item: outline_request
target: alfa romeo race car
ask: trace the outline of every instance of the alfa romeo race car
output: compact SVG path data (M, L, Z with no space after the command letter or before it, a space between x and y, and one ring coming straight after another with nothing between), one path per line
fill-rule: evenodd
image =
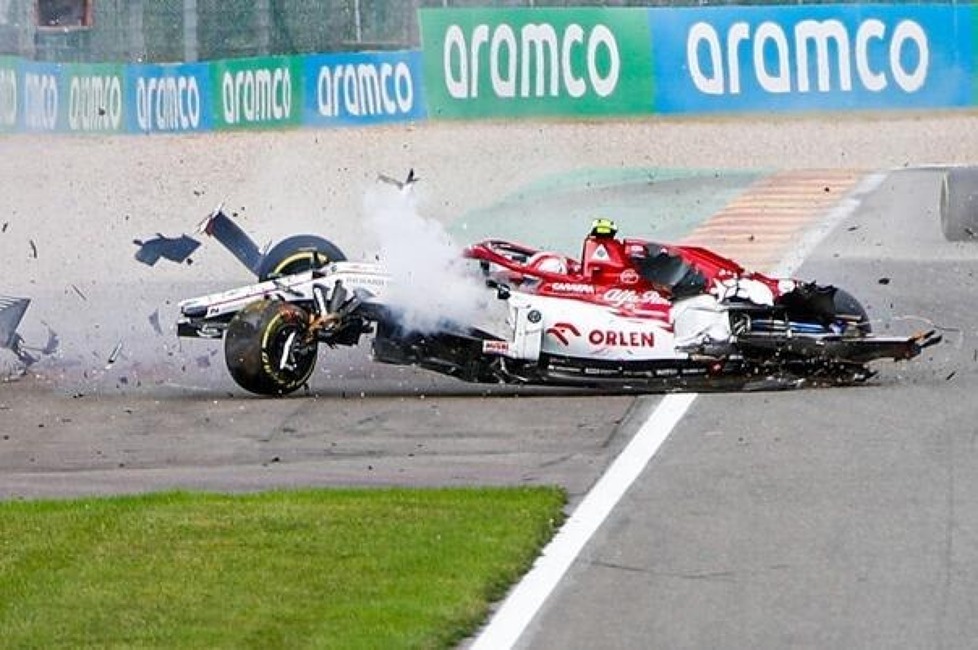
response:
M645 392L797 387L806 384L845 385L864 381L876 373L866 365L880 359L908 360L941 339L933 330L908 337L875 336L863 305L847 292L835 287L762 275L703 248L618 237L612 223L596 222L578 258L501 240L480 241L463 250L486 304L478 323L446 318L427 328L413 327L393 297L399 281L382 262L350 262L334 243L314 235L298 235L284 240L264 253L219 207L202 226L257 275L257 283L180 302L178 336L223 339L227 367L235 382L248 391L264 395L286 395L307 384L316 364L319 346L355 346L365 337L372 337L372 357L376 362L416 366L471 382L571 386Z

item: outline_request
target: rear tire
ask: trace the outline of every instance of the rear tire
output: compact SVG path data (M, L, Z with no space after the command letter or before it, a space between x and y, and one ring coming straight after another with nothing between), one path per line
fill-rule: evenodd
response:
M315 366L317 358L317 342L304 342L310 320L307 312L293 304L276 300L260 300L250 304L236 314L231 321L225 334L225 358L227 367L234 381L245 390L261 395L281 396L293 392L306 384Z
M257 272L260 281L319 268L331 262L346 260L344 253L330 241L315 235L296 235L283 240L270 249L263 257L258 266Z
M836 313L849 316L858 316L858 321L856 321L856 326L862 335L867 335L872 333L872 327L867 312L861 303L854 297L845 290L836 287L833 301Z
M940 210L941 226L944 237L949 241L966 241L978 238L978 167L950 168L942 177L940 200Z

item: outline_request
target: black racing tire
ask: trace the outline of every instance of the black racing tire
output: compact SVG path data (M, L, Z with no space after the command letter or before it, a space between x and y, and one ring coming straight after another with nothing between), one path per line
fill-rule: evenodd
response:
M315 341L292 347L288 363L282 364L284 349L292 337L291 344L304 338L309 322L309 315L301 308L290 303L277 300L259 300L248 305L234 316L225 333L225 359L227 367L234 381L245 390L259 395L282 396L293 392L306 384L315 367L317 356L317 345Z
M940 213L942 234L949 241L966 241L978 238L978 167L961 167L948 169L942 177L940 200Z
M345 260L346 256L337 246L328 240L319 236L306 234L288 237L271 248L262 258L258 266L257 273L260 281L322 267L331 262Z
M834 293L833 302L836 313L851 316L858 316L859 318L856 324L859 332L863 335L868 335L872 333L872 326L867 312L863 305L852 295L843 289L836 288Z

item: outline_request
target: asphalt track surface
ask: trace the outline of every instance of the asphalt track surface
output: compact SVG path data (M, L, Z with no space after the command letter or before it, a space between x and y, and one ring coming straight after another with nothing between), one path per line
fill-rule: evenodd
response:
M811 255L799 275L845 286L865 301L880 329L925 329L925 317L944 330L947 342L913 363L881 367L880 376L863 388L700 396L524 634L520 645L535 648L971 647L975 635L977 512L969 499L975 480L975 316L973 304L978 249L942 241L937 224L937 171L893 172L864 205ZM355 350L339 353L343 387L316 387L312 395L273 401L244 396L221 377L220 363L196 356L201 381L131 384L102 391L35 378L0 384L0 498L131 492L175 487L226 490L318 485L386 485L563 484L576 504L656 406L660 398L492 390L458 385L415 370L371 367Z
M863 387L733 395L701 395L575 563L520 641L521 648L971 648L978 637L978 509L973 498L978 481L978 454L975 399L978 365L974 296L978 286L978 248L942 241L936 213L939 174L935 171L904 171L891 174L874 194L810 256L798 274L848 287L864 300L880 331L908 326L943 329L946 342L912 363L882 366L879 377Z

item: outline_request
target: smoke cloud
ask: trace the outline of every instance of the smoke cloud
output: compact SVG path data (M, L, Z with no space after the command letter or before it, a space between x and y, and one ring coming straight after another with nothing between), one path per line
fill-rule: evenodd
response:
M396 186L379 184L369 190L365 198L366 228L377 241L380 261L391 275L392 281L386 301L398 316L402 327L425 334L450 324L487 326L487 311L494 296L487 290L475 263L462 257L462 248L453 241L440 222L421 216L418 207L418 198L412 183L400 189Z

